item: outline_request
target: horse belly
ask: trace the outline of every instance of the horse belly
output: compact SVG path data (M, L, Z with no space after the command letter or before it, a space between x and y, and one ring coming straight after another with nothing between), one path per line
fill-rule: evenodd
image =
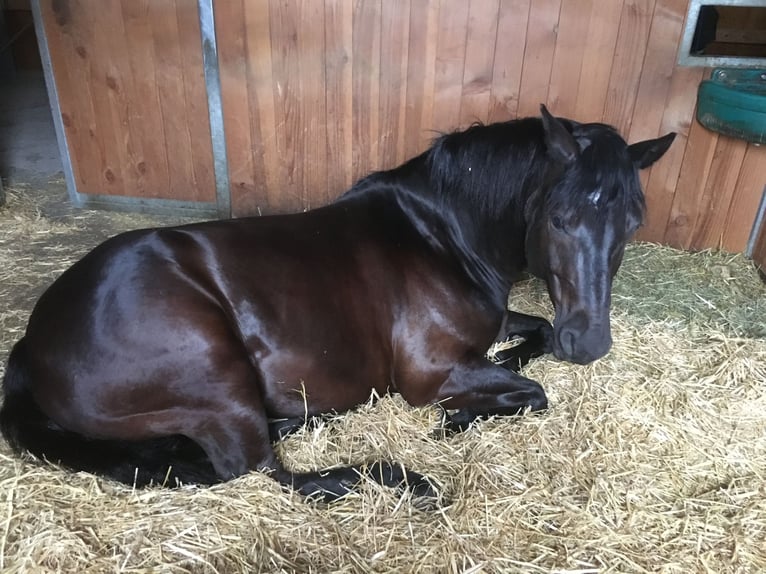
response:
M386 374L384 357L379 353L368 355L366 360L359 360L360 348L348 349L327 345L298 351L283 349L260 361L258 366L267 412L271 418L296 417L346 411L368 400L373 390L382 395L389 391L390 379Z

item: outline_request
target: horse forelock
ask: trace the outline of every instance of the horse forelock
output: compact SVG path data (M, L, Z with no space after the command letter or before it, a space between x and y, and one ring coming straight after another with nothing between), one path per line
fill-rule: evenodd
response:
M628 213L642 221L645 210L645 201L636 170L629 156L626 143L613 127L603 124L580 124L573 131L574 138L584 144L578 159L558 185L552 190L547 199L552 208L588 215L593 218L600 219L615 211Z

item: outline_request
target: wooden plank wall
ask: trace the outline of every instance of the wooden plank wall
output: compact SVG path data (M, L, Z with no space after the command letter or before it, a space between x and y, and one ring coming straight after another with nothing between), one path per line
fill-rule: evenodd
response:
M233 0L215 3L234 214L265 213L311 208L328 202L369 170L392 167L424 149L437 132L463 127L475 121L495 121L536 114L543 102L555 113L583 121L603 121L617 126L630 142L653 137L672 130L680 134L668 155L649 172L643 174L650 216L639 238L691 249L718 247L737 252L744 249L766 178L766 150L705 131L694 119L697 86L710 70L675 66L688 0Z
M40 6L77 188L80 193L211 202L216 200L207 102L203 73L200 33L196 2L181 0L41 0Z

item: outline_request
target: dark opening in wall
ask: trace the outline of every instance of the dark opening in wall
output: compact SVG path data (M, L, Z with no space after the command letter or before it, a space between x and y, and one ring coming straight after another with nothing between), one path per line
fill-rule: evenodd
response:
M766 2L762 0L720 0L716 2L708 0L691 0L679 56L679 64L691 66L766 67Z

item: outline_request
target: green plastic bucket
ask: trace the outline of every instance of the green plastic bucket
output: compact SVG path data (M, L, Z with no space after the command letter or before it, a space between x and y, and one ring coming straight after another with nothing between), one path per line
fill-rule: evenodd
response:
M717 68L713 72L710 79L701 82L698 92L697 111L697 120L708 129L733 137L760 144L766 143L766 70Z

